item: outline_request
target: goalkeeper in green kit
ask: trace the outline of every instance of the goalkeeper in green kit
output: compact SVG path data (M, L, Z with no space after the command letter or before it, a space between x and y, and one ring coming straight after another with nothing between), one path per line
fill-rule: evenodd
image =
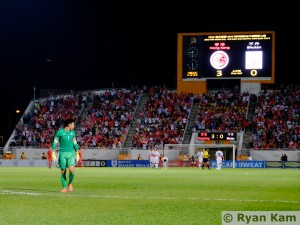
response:
M64 128L58 130L55 135L54 140L52 144L52 151L55 151L58 144L59 142L59 159L58 163L60 164L61 172L61 181L63 189L62 188L61 192L67 192L67 187L68 185L68 189L71 193L73 190L73 186L72 184L74 177L75 159L76 161L75 153L79 148L76 139L76 135L74 130L75 124L74 119L70 118L64 121ZM67 167L69 170L69 178L67 183L67 181Z

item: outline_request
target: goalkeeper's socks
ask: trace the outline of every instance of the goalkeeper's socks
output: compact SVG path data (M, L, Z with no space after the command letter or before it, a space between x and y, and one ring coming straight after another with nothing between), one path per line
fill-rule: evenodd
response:
M66 177L66 173L62 174L61 175L61 181L63 188L66 188L67 186Z
M72 182L74 178L74 173L69 173L69 184L72 184Z

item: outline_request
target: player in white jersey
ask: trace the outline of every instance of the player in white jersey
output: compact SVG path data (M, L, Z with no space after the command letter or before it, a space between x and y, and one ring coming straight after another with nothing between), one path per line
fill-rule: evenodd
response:
M163 160L163 169L167 169L168 165L168 157L163 155L162 162Z
M153 155L154 149L152 146L148 154L150 166L150 168L153 168L154 164L153 163Z
M198 163L198 167L201 168L203 161L203 149L199 149L201 150L197 152Z
M220 149L218 150L217 150L215 154L217 163L217 168L215 169L220 170L221 170L223 158L225 157L223 157L223 153Z
M162 162L163 160L163 169L168 169L168 162L169 160L167 156L163 155Z
M160 154L155 147L154 150L152 153L153 161L152 160L153 164L153 168L157 169L158 167Z

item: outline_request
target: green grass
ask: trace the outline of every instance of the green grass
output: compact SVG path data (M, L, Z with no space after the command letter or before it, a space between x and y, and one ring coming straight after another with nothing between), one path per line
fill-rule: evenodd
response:
M223 211L300 211L300 169L224 169L220 171L191 168L169 168L168 170L144 168L84 168L75 170L74 187L74 192L60 193L61 188L60 179L60 171L56 168L10 167L0 167L0 225L18 224L27 225L53 225L85 225L101 224L118 225L155 225L162 224L183 225L211 224L215 225L222 224L221 215Z

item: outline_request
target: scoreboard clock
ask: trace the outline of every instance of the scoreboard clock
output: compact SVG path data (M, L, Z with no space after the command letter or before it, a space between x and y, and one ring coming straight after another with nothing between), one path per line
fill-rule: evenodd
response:
M210 79L229 79L254 80L269 81L274 79L275 74L274 70L275 58L275 31L248 31L250 32L202 33L182 34L182 43L179 45L180 47L179 61L182 66L182 81L196 81Z
M236 141L237 137L237 136L236 132L199 132L198 135L198 140L203 141Z

